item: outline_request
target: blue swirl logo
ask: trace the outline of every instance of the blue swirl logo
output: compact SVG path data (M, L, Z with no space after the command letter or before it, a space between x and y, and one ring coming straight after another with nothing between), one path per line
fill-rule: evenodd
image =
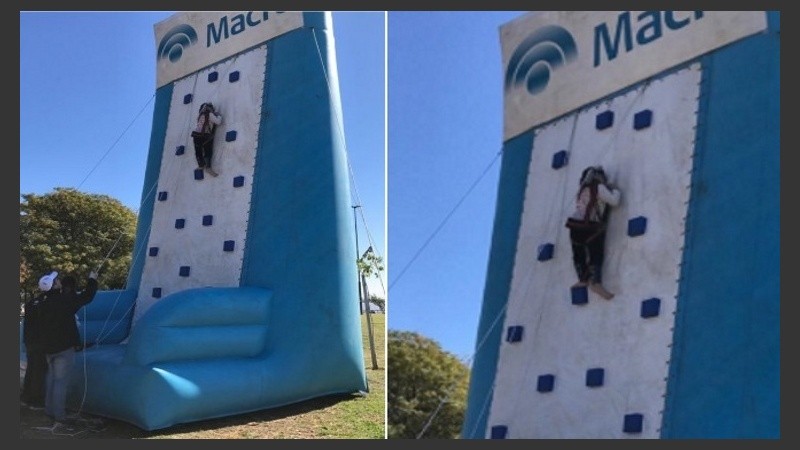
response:
M506 90L517 87L524 83L529 93L535 95L544 90L549 82L553 71L577 58L577 51L575 41L571 34L562 27L551 25L537 30L521 42L510 58L505 77L505 86Z
M198 37L196 32L190 25L182 24L173 28L164 36L159 44L158 51L158 59L168 59L173 63L178 61L181 57L185 49L197 41Z

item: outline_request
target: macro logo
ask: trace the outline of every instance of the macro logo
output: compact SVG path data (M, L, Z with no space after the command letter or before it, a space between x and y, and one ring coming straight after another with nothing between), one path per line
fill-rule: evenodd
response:
M510 58L505 77L505 86L506 90L517 87L523 84L531 95L536 95L546 88L554 71L578 57L575 41L571 34L562 27L550 25L538 29L521 42Z
M198 39L196 31L190 25L182 24L173 28L166 33L159 44L158 51L158 59L168 59L174 63L180 59L185 49L195 43Z

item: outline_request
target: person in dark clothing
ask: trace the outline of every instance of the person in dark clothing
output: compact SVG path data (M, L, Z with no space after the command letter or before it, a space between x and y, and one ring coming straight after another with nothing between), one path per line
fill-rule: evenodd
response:
M74 364L75 349L81 346L80 335L75 319L75 315L79 309L93 300L98 289L97 275L93 270L88 277L86 288L78 294L74 277L68 276L61 279L61 292L53 292L40 306L41 343L46 357L48 366L46 380L45 412L55 420L56 425L64 422L66 418L66 403L68 376Z
M212 103L209 102L201 104L195 128L192 132L193 141L198 168L204 169L211 175L216 177L218 175L212 168L213 146L214 134L216 126L222 123L222 117L214 108Z
M585 286L589 284L590 289L605 299L610 300L615 295L606 290L602 283L602 268L605 249L606 227L610 208L619 204L621 194L620 190L609 183L606 174L601 166L590 166L583 170L573 213L568 217L566 225L570 230L570 237L572 248L574 266L579 280L573 287Z
M60 280L57 279L58 272L52 272L40 278L39 283L40 294L24 304L25 314L23 320L23 341L25 348L27 364L23 384L22 400L25 405L33 409L43 409L45 404L45 378L47 370L47 362L42 343L41 316L40 305L51 295L61 289Z

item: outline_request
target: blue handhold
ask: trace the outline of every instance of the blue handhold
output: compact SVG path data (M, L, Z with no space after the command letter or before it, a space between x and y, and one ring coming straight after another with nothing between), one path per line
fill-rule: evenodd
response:
M204 170L199 168L194 170L194 179L197 180L203 180L204 178Z
M153 257L158 255L159 249L158 247L150 247L149 250L149 256L153 256Z
M554 382L555 376L551 374L544 375L539 375L537 382L537 392L551 392L554 388Z
M225 242L224 240L223 250L227 252L233 251L234 250L234 246L235 244L233 240L226 240Z
M501 425L497 425L499 426L493 426L491 429L491 439L505 439L507 434L507 426Z
M239 80L240 76L240 75L239 71L234 71L229 74L229 82L235 82Z
M604 368L593 368L586 371L586 386L593 387L602 386L604 382Z
M166 191L162 191L158 193L158 200L161 201L166 201L168 197L168 195Z
M517 342L522 340L523 333L524 327L522 326L509 326L507 330L507 334L506 339L509 342Z
M652 122L652 110L646 109L638 112L634 115L634 122L633 127L637 130L649 127Z
M643 415L638 413L628 414L624 416L624 421L623 432L630 433L640 433L643 428Z
M185 147L184 145L180 145L176 147L176 150L175 155L183 155L185 152Z
M651 298L641 302L641 309L640 314L642 318L646 318L658 316L660 312L660 298Z
M237 132L235 130L231 130L226 133L225 138L226 142L230 142L235 141L237 136Z
M188 277L190 273L190 267L188 266L181 266L179 270L179 275L183 277Z
M162 289L157 287L152 289L152 297L156 298L160 298L162 295Z
M633 237L645 234L647 223L647 218L642 216L638 216L628 221L628 235Z
M577 305L585 304L588 303L588 291L586 286L576 286L571 288L571 303Z
M193 97L192 94L186 94L184 97L183 102L184 104L188 104L192 102Z
M208 82L213 82L217 81L218 77L218 72L215 71L208 74Z
M551 243L545 243L547 244L540 245L538 249L538 254L537 259L540 261L545 261L550 259L553 257L554 245Z
M208 226L212 225L213 221L213 215L204 215L202 219L202 223L204 226Z
M180 219L176 219L175 224L175 228L177 229L181 229L185 227L185 219L181 218Z
M244 184L244 176L235 176L233 180L233 187L242 187Z
M554 169L558 169L566 165L568 161L568 154L566 150L562 150L555 153L552 160L551 167Z
M605 129L610 127L613 125L614 115L613 111L609 110L599 114L596 117L596 128L599 130Z

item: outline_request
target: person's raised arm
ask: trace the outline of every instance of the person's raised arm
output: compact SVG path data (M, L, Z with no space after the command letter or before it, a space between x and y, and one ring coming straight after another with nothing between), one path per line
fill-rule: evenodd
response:
M620 190L609 183L602 184L602 183L598 185L598 197L603 201L612 206L617 206L620 200L621 194Z
M90 303L93 300L98 289L97 272L91 271L89 275L86 288L78 295L77 300L80 306Z
M213 109L209 115L209 118L212 123L216 125L220 125L222 121L222 116L218 111L214 110Z

